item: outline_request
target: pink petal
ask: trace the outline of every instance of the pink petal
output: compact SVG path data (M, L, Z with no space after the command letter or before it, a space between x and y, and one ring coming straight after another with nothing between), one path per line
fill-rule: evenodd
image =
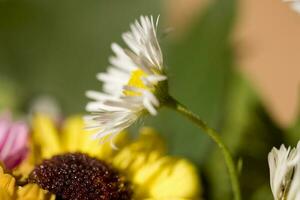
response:
M15 129L16 136L15 136L16 138L12 147L10 150L9 155L10 156L15 154L25 147L26 147L28 138L28 134L29 132L28 128L25 123L19 122L17 123L15 123L11 129Z
M1 116L0 119L0 150L1 152L4 145L5 144L8 137L8 132L10 128L12 122L11 122L10 118L9 118L5 116Z
M0 114L0 161L1 161L5 164L7 168L11 169L15 167L26 157L28 149L27 146L27 142L29 134L29 130L26 124L22 122L18 122L14 123L11 119L11 115L10 112L5 112L4 114Z
M27 129L23 124L19 124L17 123L13 125L12 126L9 130L7 136L8 136L5 141L5 143L0 153L0 159L3 160L10 155L12 155L17 149L22 148L23 145L25 144L24 141L27 142L24 140L27 136ZM21 136L20 138L20 142L17 140L19 140L19 136ZM16 146L16 144L19 144L19 146Z
M5 165L8 169L12 169L19 165L26 157L28 152L28 148L26 147L22 149L13 156L8 157L3 161Z

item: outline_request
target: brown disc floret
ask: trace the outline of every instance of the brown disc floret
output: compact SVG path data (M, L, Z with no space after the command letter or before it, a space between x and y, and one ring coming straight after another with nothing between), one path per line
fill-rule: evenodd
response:
M57 199L70 200L130 200L132 195L132 191L129 184L124 177L108 164L103 161L93 158L81 153L66 153L68 154L58 155L51 158L52 159L45 160L32 171L27 181L38 184L42 188L49 191L57 196Z

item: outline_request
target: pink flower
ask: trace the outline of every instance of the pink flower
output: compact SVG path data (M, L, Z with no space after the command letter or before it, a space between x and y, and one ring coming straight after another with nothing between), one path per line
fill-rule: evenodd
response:
M13 122L11 119L10 114L5 114L0 116L0 162L4 163L5 167L9 169L11 169L15 167L22 162L25 158L27 154L28 147L27 146L27 142L28 138L29 130L27 126L24 122Z

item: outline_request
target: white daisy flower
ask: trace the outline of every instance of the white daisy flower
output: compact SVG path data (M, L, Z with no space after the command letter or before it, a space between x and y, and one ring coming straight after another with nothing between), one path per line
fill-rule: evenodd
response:
M271 152L269 153L268 158L269 165L270 171L270 183L272 192L275 200L300 200L300 192L299 188L300 184L300 142L298 142L297 148L287 148L283 145L281 145L280 149L273 148Z
M286 2L290 3L290 4L293 9L294 10L299 13L300 13L300 0L283 0Z
M163 102L168 93L167 77L165 74L163 64L163 57L160 46L157 39L157 29L159 18L154 22L153 16L141 16L139 21L137 20L130 25L131 30L123 34L122 38L129 48L123 48L114 42L111 47L115 55L109 58L110 65L105 73L98 73L97 79L103 82L103 92L95 91L87 91L86 96L93 100L86 105L86 110L92 114L86 117L87 128L96 129L97 131L96 137L102 138L108 135L112 137L135 122L141 115L148 112L153 115L157 115L157 109Z

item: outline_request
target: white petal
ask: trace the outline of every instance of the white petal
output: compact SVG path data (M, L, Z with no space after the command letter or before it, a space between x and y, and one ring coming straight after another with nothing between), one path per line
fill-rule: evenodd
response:
M145 98L143 102L143 103L145 107L149 112L151 115L157 115L157 112L155 108L151 103L149 100L150 99Z
M164 75L150 75L146 77L149 81L155 83L166 80L168 78Z
M91 99L93 99L99 101L109 100L110 98L110 100L114 98L110 95L100 92L96 91L90 91L92 90L86 92L86 96Z

